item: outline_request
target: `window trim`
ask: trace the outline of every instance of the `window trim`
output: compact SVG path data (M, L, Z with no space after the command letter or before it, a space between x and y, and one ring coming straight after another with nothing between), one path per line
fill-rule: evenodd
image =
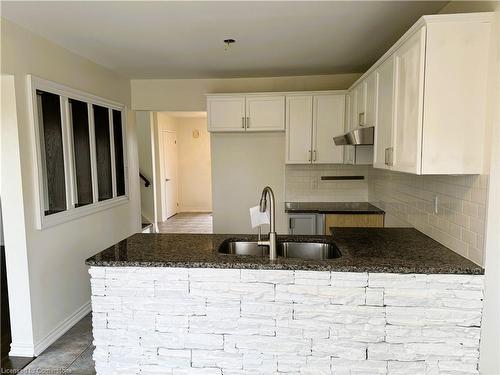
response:
M32 146L35 151L33 156L36 201L36 227L40 230L121 205L129 202L129 190L127 140L127 109L125 105L90 94L53 82L31 75L27 75L27 87L29 114L29 118L32 125ZM45 165L43 157L40 129L38 118L37 90L59 95L61 111L61 123L63 142L63 155L64 163L67 210L49 215L45 215L45 197L47 192L43 169ZM78 207L74 207L77 200L76 179L76 170L74 154L73 131L70 119L70 113L69 98L87 103L89 134L89 140L93 196L93 203ZM113 197L104 201L98 201L98 191L96 150L93 108L94 104L108 108L109 117L110 137L110 151L112 174ZM117 197L117 192L113 116L113 110L121 111L121 116L123 159L125 194Z

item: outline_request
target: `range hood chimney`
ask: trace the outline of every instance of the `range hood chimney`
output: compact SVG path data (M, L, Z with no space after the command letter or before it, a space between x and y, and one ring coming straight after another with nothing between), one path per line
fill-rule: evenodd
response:
M333 138L335 145L374 145L374 127L364 127L360 128L354 129L345 134L338 136Z

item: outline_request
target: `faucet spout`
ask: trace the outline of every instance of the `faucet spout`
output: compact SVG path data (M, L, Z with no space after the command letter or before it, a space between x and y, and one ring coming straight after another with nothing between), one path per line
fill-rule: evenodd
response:
M263 190L261 196L259 208L261 212L265 212L267 209L267 199L269 196L269 204L270 224L270 228L269 237L267 241L258 241L258 244L261 245L269 246L269 254L271 260L275 260L277 257L276 232L275 229L275 199L273 191L270 186L266 186Z

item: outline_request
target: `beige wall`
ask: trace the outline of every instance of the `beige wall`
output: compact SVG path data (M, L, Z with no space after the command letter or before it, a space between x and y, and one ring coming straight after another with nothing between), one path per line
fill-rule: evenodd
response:
M134 115L130 111L127 115L127 148L130 199L128 203L42 230L35 229L36 199L33 187L36 183L34 166L34 128L28 117L26 75L31 74L130 106L130 81L105 68L72 53L2 18L1 23L1 73L14 75L17 112L17 125L12 121L8 132L4 132L2 122L2 145L9 144L10 150L18 146L19 158L2 147L2 164L20 165L20 170L2 168L2 184L19 180L19 192L22 188L22 197L18 198L12 189L2 190L2 202L11 201L9 208L2 204L4 223L20 218L24 223L25 231L21 237L13 237L5 233L7 253L25 254L28 260L29 290L29 299L31 306L32 338L20 337L13 331L13 345L16 350L35 353L51 342L64 326L65 322L80 310L89 307L90 298L89 277L85 259L139 230L140 226L140 211L137 152ZM18 264L11 264L16 272L23 272ZM31 308L29 304L22 307L27 311Z
M212 212L211 166L210 135L207 130L207 117L176 117L177 129L178 157L179 203L179 212ZM194 138L193 132L198 132L198 138Z
M209 93L285 91L320 90L346 89L362 74L352 74L320 75L285 77L250 78L210 79L169 79L131 80L132 96L132 108L139 110L166 111L206 111L206 102L205 95Z
M213 226L215 233L249 233L257 231L251 229L249 208L258 205L262 189L267 185L271 186L274 191L276 200L276 228L278 233L286 233L286 223L284 211L284 181L285 159L285 140L284 133L247 133L243 134L221 133L211 133L212 166ZM269 229L264 228L263 232Z

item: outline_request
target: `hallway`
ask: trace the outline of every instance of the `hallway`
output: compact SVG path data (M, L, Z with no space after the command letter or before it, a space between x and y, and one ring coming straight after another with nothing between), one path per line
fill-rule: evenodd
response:
M158 229L159 233L203 233L208 234L213 233L212 220L212 213L178 213L164 222L158 224Z

